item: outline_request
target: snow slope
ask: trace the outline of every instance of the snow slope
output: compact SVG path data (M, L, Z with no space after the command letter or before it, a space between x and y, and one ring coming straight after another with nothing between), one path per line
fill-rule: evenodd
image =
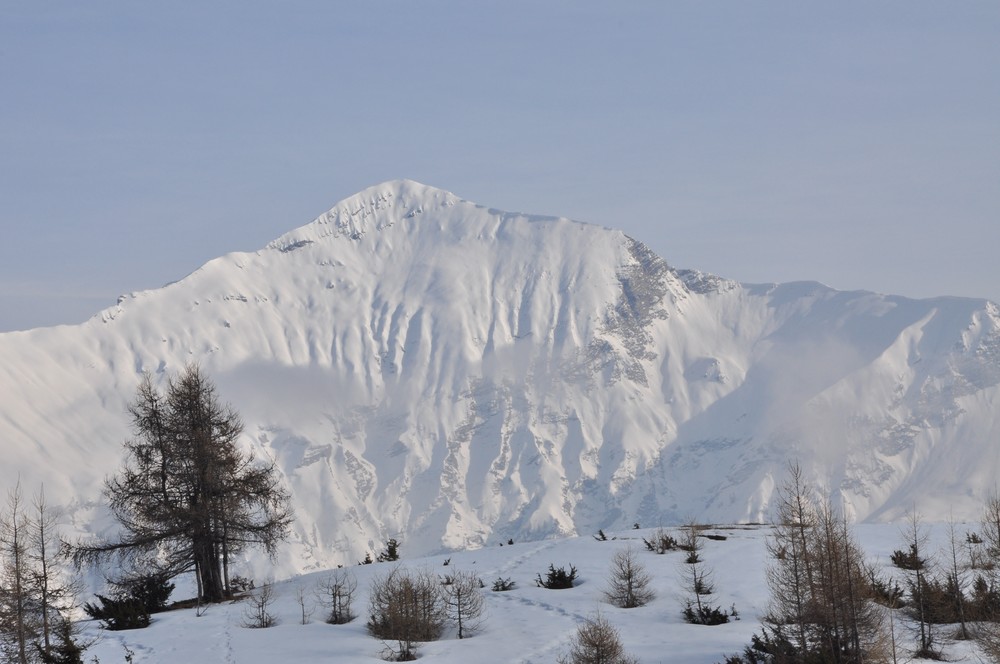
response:
M861 520L892 520L915 504L928 518L976 515L1000 468L996 445L1000 429L1000 310L988 301L956 298L913 300L864 292L838 292L816 283L748 285L673 267L621 232L566 220L495 211L412 181L393 181L367 189L255 253L231 253L160 289L130 294L82 325L0 334L0 485L44 483L51 501L64 502L78 531L102 530L110 525L98 504L102 479L117 468L128 425L124 410L145 370L160 379L198 361L246 421L245 445L276 461L293 495L297 519L293 539L282 552L279 575L355 561L394 536L414 555L526 539L696 518L711 522L765 521L772 492L790 458L799 459L809 478Z
M444 664L488 663L549 664L567 652L578 624L599 612L618 630L625 649L642 663L714 664L748 645L767 609L768 591L765 580L767 527L715 527L705 533L727 538L723 541L702 539L703 570L714 580L715 594L707 601L725 610L735 606L740 619L717 627L685 624L681 612L689 595L682 580L687 569L682 551L657 555L644 549L641 537L652 538L652 529L607 532L609 541L599 542L589 536L522 543L425 558L401 560L400 567L442 576L458 570L475 573L483 580L486 611L481 631L460 641L451 627L441 640L418 647L419 660ZM213 605L199 618L193 609L157 614L149 629L100 633L98 642L86 653L104 662L123 661L124 645L134 652L136 664L179 662L238 662L242 664L285 662L378 662L383 643L367 635L365 628L371 579L396 566L392 562L346 568L358 582L353 607L360 617L346 625L329 626L313 592L329 572L316 572L275 585L275 600L270 610L278 625L268 629L246 629L248 607L242 603ZM603 601L613 555L628 546L635 548L638 562L649 572L656 598L644 607L622 610ZM905 585L900 571L888 566L890 552L902 546L897 527L879 524L856 528L863 549L872 562ZM570 590L550 590L537 587L533 580L550 566L578 569L578 585ZM980 662L971 643L949 641L947 627L935 627L935 637L951 662ZM916 637L901 614L894 625L901 660L915 648ZM506 592L490 591L497 577L514 580L516 588ZM931 529L931 551L946 542L946 528ZM301 588L309 616L304 626L297 594ZM95 623L89 622L83 637L99 636ZM958 526L960 536L977 526Z

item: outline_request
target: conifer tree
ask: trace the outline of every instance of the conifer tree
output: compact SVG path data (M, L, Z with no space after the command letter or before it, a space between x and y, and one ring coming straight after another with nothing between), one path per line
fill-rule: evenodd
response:
M788 480L779 492L778 519L768 547L773 559L767 573L771 602L762 637L755 637L754 646L747 651L768 653L757 661L828 661L843 664L857 664L879 658L884 644L882 612L873 602L872 583L860 549L845 517L829 503L817 504L799 466L792 463Z
M616 552L612 560L607 589L604 594L606 600L610 603L621 608L634 608L643 606L651 601L655 597L655 593L651 587L652 579L639 560L634 549L630 546Z
M229 561L249 546L260 546L271 556L287 533L292 518L287 496L273 464L260 464L237 444L244 426L234 409L219 402L214 384L195 366L190 364L180 376L169 380L165 394L156 389L149 374L145 376L129 409L136 437L125 443L126 458L120 473L106 481L105 494L122 530L117 540L79 543L74 554L78 561L99 562L115 557L128 573L153 573L165 580L187 572L194 572L200 600L215 602L230 596Z
M459 571L449 577L448 583L442 584L441 591L442 599L445 612L451 622L456 626L458 639L462 639L474 633L481 627L485 605L485 601L481 592L482 583L478 576L469 572Z
M34 661L32 643L41 635L41 621L33 606L32 582L29 555L29 520L25 511L20 483L8 492L6 510L0 514L0 654L6 662L25 664Z

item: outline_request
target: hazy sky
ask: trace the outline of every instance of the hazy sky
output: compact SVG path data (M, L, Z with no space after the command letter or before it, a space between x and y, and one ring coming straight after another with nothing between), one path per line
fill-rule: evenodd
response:
M397 177L414 179L491 207L574 218L622 229L674 264L751 282L818 280L832 286L923 297L942 294L1000 298L1000 2L983 2L513 2L78 2L5 0L0 16L0 331L84 320L126 292L160 286L229 251L254 250L366 186Z

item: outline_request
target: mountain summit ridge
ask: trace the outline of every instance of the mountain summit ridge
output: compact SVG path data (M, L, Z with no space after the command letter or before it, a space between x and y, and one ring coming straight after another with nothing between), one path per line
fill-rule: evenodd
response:
M923 300L835 290L815 283L748 285L673 266L626 234L591 224L489 209L411 180L396 180L366 189L254 252L226 254L164 288L132 294L84 324L0 336L0 440L11 463L0 469L0 481L41 481L52 499L68 503L74 524L82 533L108 527L97 502L102 478L116 470L128 424L125 409L144 371L160 382L189 362L199 362L247 422L243 443L276 463L291 490L298 519L282 565L290 571L355 561L395 536L415 554L485 545L489 542L698 518L707 521L764 521L788 460L796 457L818 488L860 519L894 519L915 505L929 516L972 518L1000 468L992 443L1000 432L1000 314L992 302L961 298Z

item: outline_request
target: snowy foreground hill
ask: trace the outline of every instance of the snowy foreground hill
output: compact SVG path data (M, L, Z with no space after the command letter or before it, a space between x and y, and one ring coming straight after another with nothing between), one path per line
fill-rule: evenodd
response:
M687 625L680 613L689 594L685 589L685 554L679 550L660 555L646 551L641 538L653 538L653 529L606 532L610 540L600 542L589 536L529 542L417 559L344 568L358 580L354 608L360 617L346 625L328 625L313 593L330 572L314 572L276 585L270 611L278 625L267 629L247 629L251 608L244 602L213 605L199 618L194 609L157 614L148 629L102 633L90 622L81 637L98 639L86 654L103 662L122 662L127 646L137 663L202 662L238 662L242 664L271 664L275 662L377 662L385 644L366 633L370 581L396 567L443 576L457 571L472 572L484 581L485 614L480 631L460 641L451 627L441 640L418 645L419 661L447 664L488 663L551 664L567 652L579 624L599 613L618 630L625 649L643 664L711 664L722 662L725 655L741 652L761 626L760 619L767 609L765 538L771 529L763 526L714 527L703 532L726 540L703 540L701 568L714 578L713 605L736 610L740 619L719 626ZM637 560L652 577L653 601L640 608L621 609L604 602L612 556L630 545L637 551ZM899 528L892 525L859 525L856 533L869 560L883 573L904 582L905 574L889 565L890 552L902 546ZM954 627L934 626L934 635L950 662L983 662L971 642L949 640ZM551 590L537 587L534 580L550 566L577 568L579 585L571 589ZM916 640L911 621L897 611L894 626L899 661L909 661ZM493 592L490 585L499 577L516 582L513 591ZM935 528L928 551L946 543L946 528ZM977 530L977 524L958 525L958 534ZM302 624L301 592L308 613L307 622Z
M130 435L125 409L144 371L160 380L196 361L246 420L244 444L276 463L293 497L296 523L275 572L279 577L356 561L396 536L412 556L575 534L646 524L767 521L774 488L794 457L811 481L858 520L887 521L916 506L928 519L975 518L1000 469L1000 310L988 301L954 298L915 300L863 292L839 292L816 283L748 285L672 266L620 232L567 220L494 211L413 181L395 181L369 188L255 253L231 253L160 289L130 294L84 324L0 334L0 486L12 486L17 476L29 494L43 481L51 503L63 503L77 532L98 532L111 526L99 503L102 480L119 466L122 440Z

